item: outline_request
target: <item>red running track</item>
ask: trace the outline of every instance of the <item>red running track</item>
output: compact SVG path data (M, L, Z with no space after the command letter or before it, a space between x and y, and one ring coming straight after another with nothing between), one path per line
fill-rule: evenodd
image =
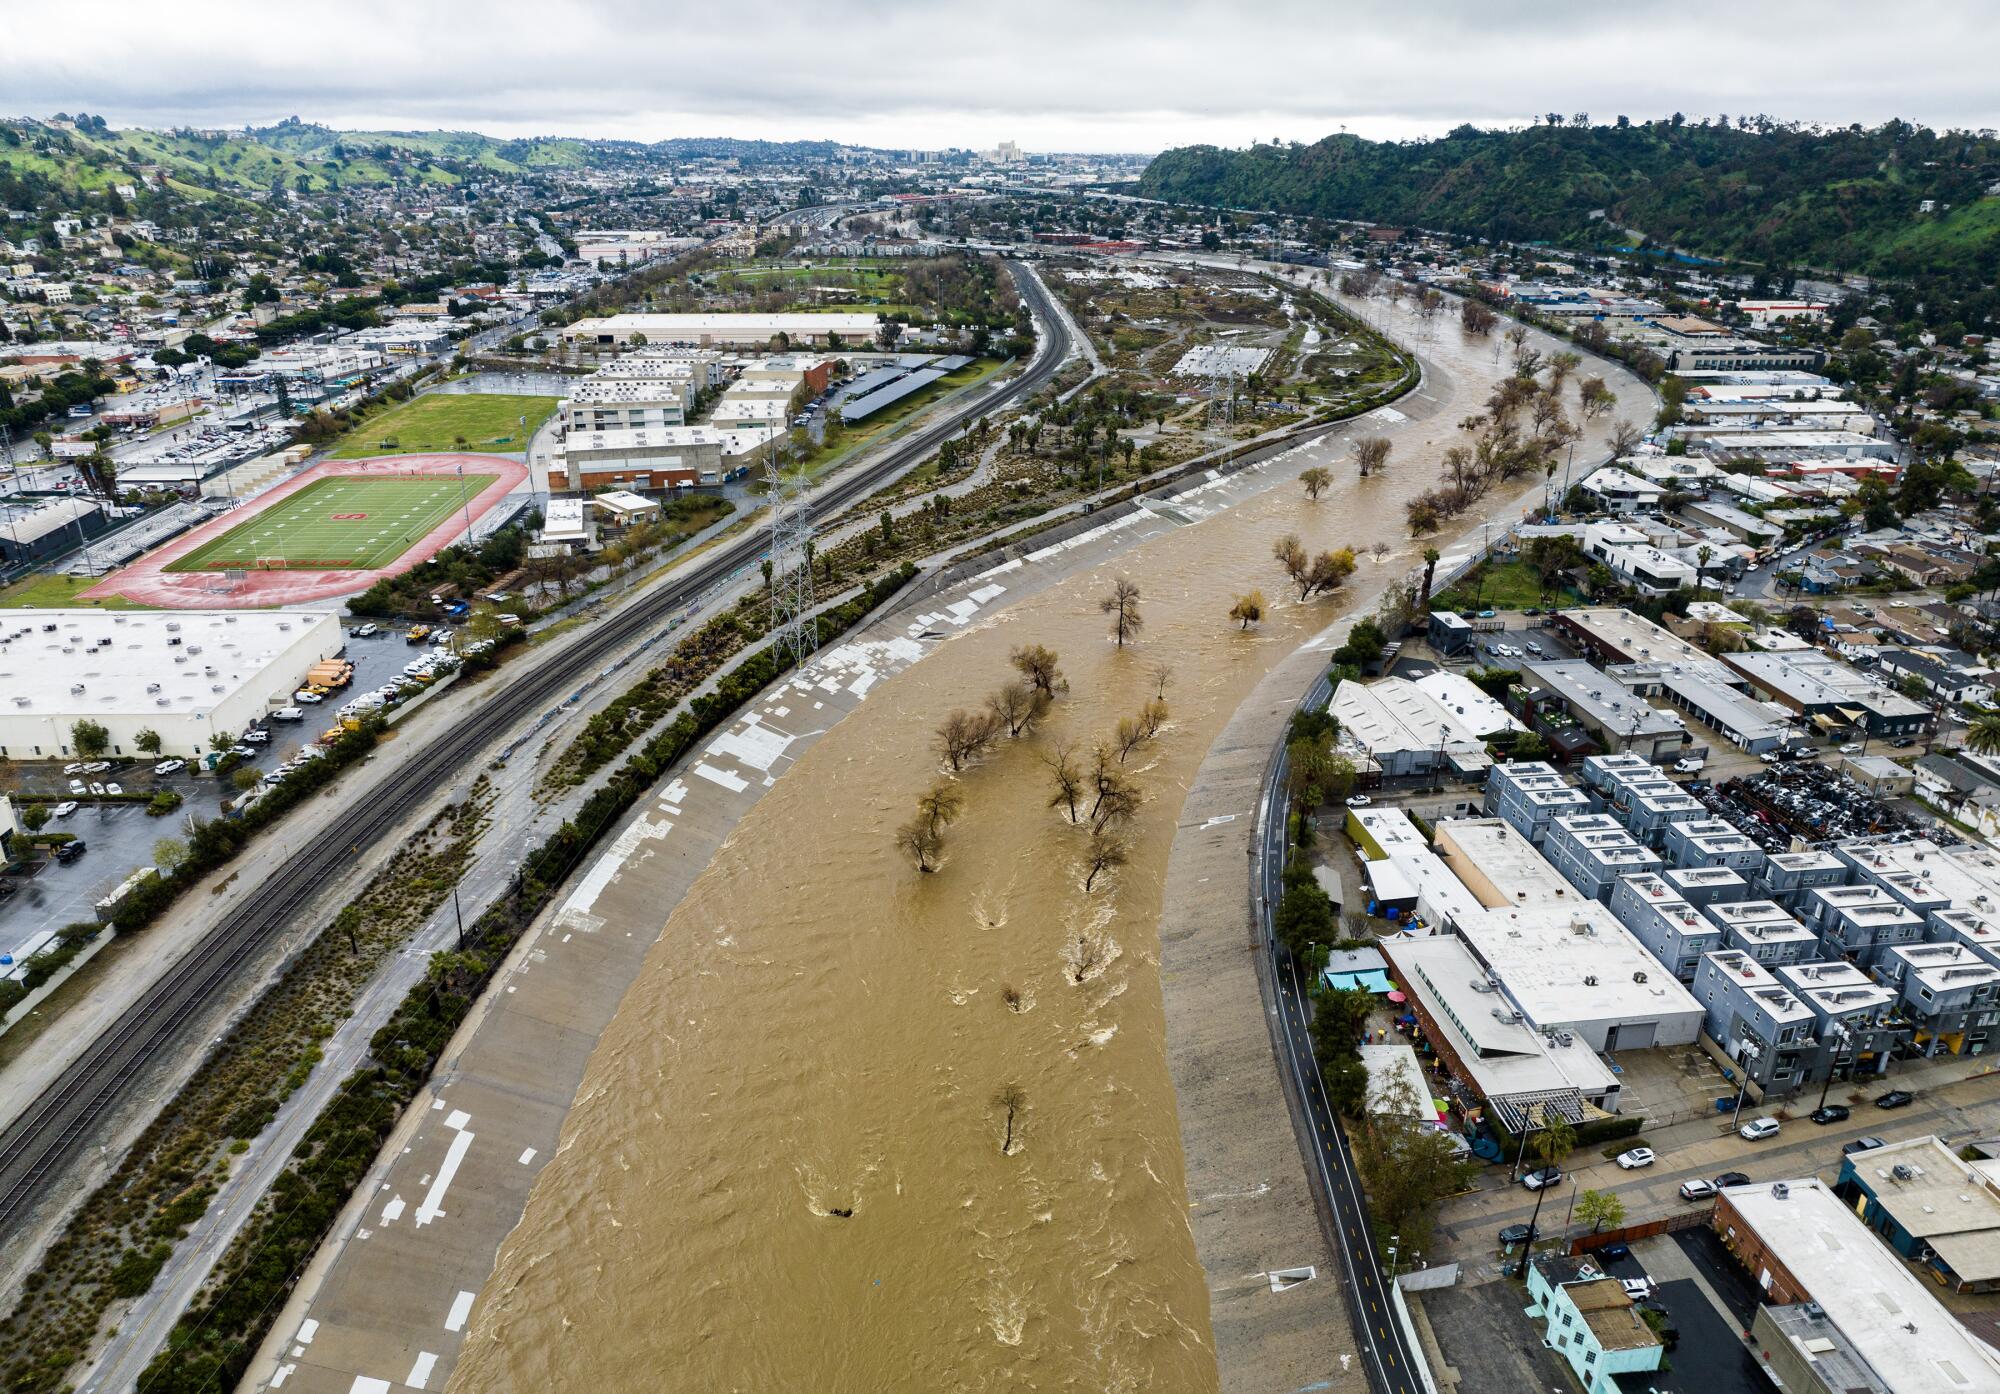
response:
M308 485L326 477L383 474L455 474L462 464L466 472L499 476L468 505L473 518L478 518L529 477L525 464L501 456L453 453L408 455L357 460L326 460L149 553L82 593L84 598L121 597L141 605L169 608L256 608L298 605L356 594L385 577L403 574L436 554L466 532L463 512L455 513L385 567L371 569L252 571L233 582L222 572L167 572L168 564L234 528Z

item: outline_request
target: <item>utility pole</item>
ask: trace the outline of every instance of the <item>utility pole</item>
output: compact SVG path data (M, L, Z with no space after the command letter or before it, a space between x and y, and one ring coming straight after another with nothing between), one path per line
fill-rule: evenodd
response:
M810 554L812 527L804 482L795 476L788 477L777 463L775 436L766 459L771 515L771 542L769 552L771 568L771 632L776 649L802 668L818 646L817 624L812 615L815 599Z
M452 901L455 915L457 934L457 947L459 952L463 952L465 948L465 931L458 891L458 884L454 882L451 888Z
M1829 1025L1829 1034L1837 1043L1835 1052L1852 1041L1852 1032L1844 1022L1834 1021ZM1833 1075L1833 1061L1829 1060L1827 1073L1817 1107L1824 1107Z

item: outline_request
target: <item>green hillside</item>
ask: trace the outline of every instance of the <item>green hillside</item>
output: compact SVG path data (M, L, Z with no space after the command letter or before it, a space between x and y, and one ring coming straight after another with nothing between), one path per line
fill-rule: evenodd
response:
M1941 261L1989 280L2000 267L2000 210L1985 190L2000 179L2000 141L1970 132L1937 132L1899 122L1871 129L1816 130L1758 120L1743 125L1691 124L1675 119L1603 126L1539 125L1517 131L1482 131L1467 125L1438 140L1386 144L1340 134L1309 145L1267 145L1229 152L1209 145L1168 150L1151 163L1141 181L1142 194L1171 201L1411 225L1498 239L1557 242L1576 247L1627 245L1642 238L1653 245L1771 265L1896 274L1936 272ZM1936 200L1938 212L1920 213L1923 200Z

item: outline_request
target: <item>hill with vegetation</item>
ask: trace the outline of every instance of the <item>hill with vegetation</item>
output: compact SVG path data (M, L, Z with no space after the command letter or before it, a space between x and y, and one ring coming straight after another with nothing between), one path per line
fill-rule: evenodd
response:
M1990 134L1939 132L1898 121L1874 128L1822 129L1755 119L1690 122L1677 115L1660 121L1595 125L1554 116L1525 129L1499 131L1464 126L1439 139L1393 143L1337 134L1310 145L1258 145L1242 151L1199 146L1168 150L1151 162L1140 183L1141 194L1174 202L1411 226L1500 240L1558 243L1575 249L1652 247L1785 268L1920 275L1948 266L1990 282L2000 269L2000 201L1988 192L2000 179L2000 141Z

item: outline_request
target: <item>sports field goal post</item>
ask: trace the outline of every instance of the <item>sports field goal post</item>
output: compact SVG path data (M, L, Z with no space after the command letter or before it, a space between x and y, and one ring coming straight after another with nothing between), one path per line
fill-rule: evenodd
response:
M288 560L281 556L258 558L253 563L255 569L262 571L282 571L288 569Z

